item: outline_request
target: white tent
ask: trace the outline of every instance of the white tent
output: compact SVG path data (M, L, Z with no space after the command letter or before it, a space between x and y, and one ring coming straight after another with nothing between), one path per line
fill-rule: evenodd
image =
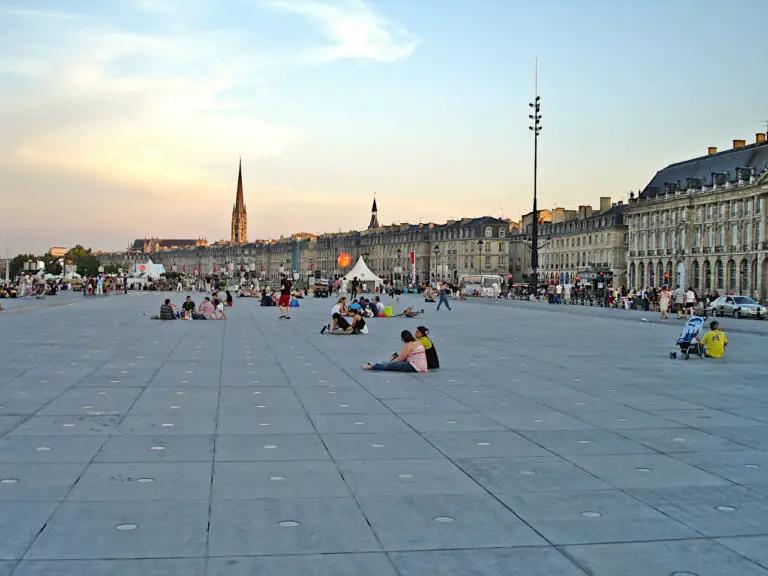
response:
M361 256L354 266L347 272L343 278L344 281L348 282L356 277L361 282L372 282L377 286L383 283L383 280L374 274L368 267Z
M135 263L131 276L138 276L145 275L151 277L158 277L166 271L162 264L154 264L151 259L148 259L146 263Z

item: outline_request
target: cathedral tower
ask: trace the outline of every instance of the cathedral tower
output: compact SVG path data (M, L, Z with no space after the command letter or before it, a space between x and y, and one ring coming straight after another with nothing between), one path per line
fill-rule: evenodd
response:
M247 217L246 208L244 203L242 177L242 162L240 161L237 186L236 201L233 207L231 226L231 244L243 244L247 243Z
M377 213L377 205L375 197L374 198L373 203L371 211L371 219L369 224L368 229L376 229L381 227L378 220Z

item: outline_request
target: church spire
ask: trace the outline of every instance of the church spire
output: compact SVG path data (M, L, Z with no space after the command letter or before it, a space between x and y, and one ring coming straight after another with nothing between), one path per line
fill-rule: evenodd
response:
M377 209L377 205L375 195L373 201L371 212L371 219L369 224L368 229L375 229L381 227L378 220L377 214L378 210Z
M243 244L247 243L247 215L244 201L242 177L242 159L240 159L238 173L238 178L236 196L236 201L233 207L231 227L231 244Z

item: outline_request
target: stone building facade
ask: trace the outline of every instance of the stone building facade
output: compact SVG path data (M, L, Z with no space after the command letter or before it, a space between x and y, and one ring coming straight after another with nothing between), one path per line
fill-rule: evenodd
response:
M768 243L766 239L768 196L768 145L765 134L758 134L753 144L748 145L742 140L735 140L731 149L718 153L716 148L710 148L707 155L671 165L659 171L637 197L631 196L626 215L629 226L628 269L629 285L635 288L668 285L693 286L699 295L729 292L746 295L762 300L768 298Z
M297 274L303 280L313 276L331 278L345 274L336 261L341 253L349 253L354 262L362 256L371 270L382 278L388 280L401 279L407 283L415 276L417 282L436 280L457 280L468 274L495 274L507 277L509 261L509 222L493 217L470 218L444 223L378 225L377 209L374 203L370 228L358 231L323 234L318 236L305 234L276 240L261 241L239 245L229 244L179 249L150 254L122 253L101 255L105 262L117 263L127 269L135 262L151 256L153 262L164 264L167 270L182 272L189 276L197 273L226 275L247 272L268 282L277 281L282 273Z
M627 227L624 220L626 205L622 202L612 203L611 197L601 197L599 209L595 210L589 205L579 206L577 210L555 209L539 215L539 257L538 278L540 284L574 284L591 285L597 289L600 283L618 287L626 284L626 267ZM521 229L512 235L510 268L514 283L528 283L531 272L531 260L530 237L533 218L532 214L523 215Z

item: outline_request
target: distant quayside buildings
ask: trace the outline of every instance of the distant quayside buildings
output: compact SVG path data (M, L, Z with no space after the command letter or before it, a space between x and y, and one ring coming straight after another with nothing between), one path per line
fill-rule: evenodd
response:
M766 238L766 198L768 194L768 146L765 133L759 133L752 144L737 139L727 151L710 147L705 155L660 169L642 191L630 194L628 203L601 197L598 209L583 205L574 210L559 208L539 211L539 277L541 282L625 286L635 289L677 284L694 287L700 294L729 291L768 299L768 242ZM515 283L526 283L529 279L532 212L515 222L489 216L432 223L380 225L375 199L367 229L317 235L301 233L275 240L247 242L247 223L240 166L229 241L210 245L203 239L137 240L126 252L102 254L102 260L127 266L150 257L168 269L188 274L236 274L243 271L273 282L282 273L327 277L344 274L335 261L342 251L356 259L362 255L372 270L384 279L407 278L415 268L418 281L455 280L466 274L493 274L507 276Z

